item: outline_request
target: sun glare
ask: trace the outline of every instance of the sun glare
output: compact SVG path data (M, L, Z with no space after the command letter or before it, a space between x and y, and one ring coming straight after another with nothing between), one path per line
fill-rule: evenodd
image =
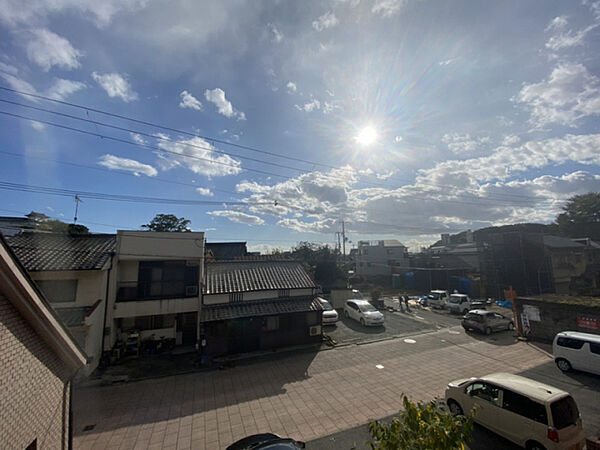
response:
M359 133L356 137L356 141L360 144L366 146L372 144L377 138L377 132L374 128L370 126L365 126L367 127L362 128Z

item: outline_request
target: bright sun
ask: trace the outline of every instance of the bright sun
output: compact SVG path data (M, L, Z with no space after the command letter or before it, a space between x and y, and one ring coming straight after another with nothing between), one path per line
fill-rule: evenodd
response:
M356 137L357 142L362 145L367 146L373 143L377 138L377 132L374 128L370 126L365 126L367 127L362 128L359 133Z

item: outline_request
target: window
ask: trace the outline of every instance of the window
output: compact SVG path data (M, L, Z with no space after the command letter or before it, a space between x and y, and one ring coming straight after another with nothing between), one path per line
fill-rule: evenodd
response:
M230 293L229 297L229 301L233 303L237 302L241 302L243 299L243 293L241 292L237 292L239 293Z
M466 388L466 392L470 395L481 399L496 405L499 406L499 388L487 383L474 383L470 385Z
M581 349L585 342L577 339L566 337L559 337L557 341L557 345L573 349Z
M589 346L590 346L590 350L592 353L600 355L600 344L596 343L591 343L590 341Z
M545 406L526 397L508 390L503 390L503 403L502 407L507 410L543 424L547 424L547 415Z
M75 302L76 300L77 284L77 280L38 280L36 283L47 299L52 303Z
M559 430L563 429L575 423L579 417L579 412L575 402L571 396L567 396L552 403L551 409L554 427Z
M138 280L138 298L153 297L177 297L196 296L198 291L192 291L186 292L186 286L197 286L199 279L199 267L186 264L184 260L178 260L174 261L143 261L139 263Z

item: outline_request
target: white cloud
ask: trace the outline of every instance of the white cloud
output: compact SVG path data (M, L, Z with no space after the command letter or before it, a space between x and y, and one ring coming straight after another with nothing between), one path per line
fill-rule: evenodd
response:
M394 15L400 11L403 6L407 3L407 0L376 0L373 6L371 11L376 14L380 14L384 17L390 17Z
M288 218L277 221L277 225L300 232L327 233L332 233L338 230L338 221L330 218L311 222L307 222L292 218Z
M96 26L101 27L108 25L116 14L123 12L131 12L143 8L149 0L104 0L100 1L94 0L5 0L0 3L0 20L9 26L26 25L36 22L47 21L50 15L63 13L67 10L79 12L84 18L92 20Z
M205 91L205 96L206 100L214 104L218 109L219 114L229 118L233 118L234 116L238 120L246 120L245 114L242 112L235 109L230 101L226 99L225 92L219 88L214 89Z
M130 135L134 142L141 145L146 145L147 143L145 139L139 134L135 133L130 133Z
M318 19L312 22L312 26L315 30L319 31L336 26L339 22L339 21L333 12L329 11L320 16Z
M402 141L403 140L402 136L397 135L396 137L395 135L394 142L397 143L398 143Z
M562 138L553 138L544 140L527 142L518 147L500 147L496 149L490 155L458 161L451 160L440 163L430 169L420 170L417 178L430 183L463 187L468 187L476 181L490 181L496 179L503 180L515 173L524 172L531 168L537 168L564 163L570 161L588 165L600 165L600 134L592 134L588 135L567 135Z
M45 130L46 126L42 123L38 122L31 122L30 124L32 128L33 128L37 131L41 131Z
M74 69L80 67L79 59L83 54L73 47L69 41L63 37L47 29L36 29L31 31L31 36L26 46L27 55L29 60L42 68L46 72L55 65L66 70Z
M133 101L138 99L138 95L132 88L130 84L121 74L115 73L100 74L96 72L92 72L92 77L107 93L110 98L118 97L127 102Z
M520 141L521 140L519 136L515 135L507 135L503 137L502 145L506 146L510 146L516 144L518 144Z
M561 32L550 37L545 46L550 49L554 51L563 50L561 49L582 45L585 37L588 33L597 27L599 25L591 25L583 29L575 32L570 30L566 32Z
M304 104L305 105L301 105L295 104L295 108L301 111L310 112L315 111L313 110L318 110L321 108L321 104L319 100L315 99L312 99L311 101Z
M11 65L4 63L0 61L0 72L2 72L13 75L17 75L18 71L19 70L15 67Z
M31 84L26 81L11 74L6 72L4 73L0 73L0 75L9 85L12 89L23 92L28 93L36 94L37 90ZM32 97L24 95L20 95L27 100L38 101Z
M266 222L263 219L257 216L238 211L226 210L221 210L219 211L211 211L207 213L207 214L219 217L224 217L228 219L233 222L247 224L252 226L255 225L262 225Z
M280 43L283 39L284 37L282 33L271 23L270 22L267 26L268 30L271 35L271 39L273 42Z
M546 31L561 31L567 26L568 22L566 16L557 16L549 23L545 30Z
M538 83L524 84L515 101L523 103L531 110L531 122L538 127L553 123L574 127L579 119L587 116L600 114L600 79L591 73L582 64L564 63L555 67L548 79Z
M76 81L63 79L56 79L46 92L46 96L58 100L64 100L71 95L76 92L87 87L84 83Z
M216 176L236 175L242 171L241 162L227 155L216 152L213 145L201 138L197 137L175 141L169 141L161 140L157 141L157 146L162 149L168 151L169 153L158 152L159 164L163 170L167 170L177 167L183 167L188 169L195 173L202 174L209 177ZM159 134L158 136L163 139L170 139L167 135Z
M441 66L446 66L452 63L455 59L456 58L452 58L444 60L443 60L438 63Z
M297 85L293 82L289 81L286 86L289 93L296 93L297 91Z
M195 189L200 195L205 196L211 197L214 195L212 191L208 188L199 187Z
M475 153L481 149L482 145L489 143L490 139L489 137L471 137L468 133L463 135L456 133L446 134L442 137L442 141L447 144L448 148L455 154L460 155L467 155Z
M131 172L136 176L145 175L151 177L156 176L158 172L153 166L134 160L115 156L110 154L106 154L101 157L98 164L103 166L112 170L119 170Z
M184 108L188 108L193 109L199 111L203 109L202 103L190 93L186 89L180 93L181 102L180 100L179 107Z

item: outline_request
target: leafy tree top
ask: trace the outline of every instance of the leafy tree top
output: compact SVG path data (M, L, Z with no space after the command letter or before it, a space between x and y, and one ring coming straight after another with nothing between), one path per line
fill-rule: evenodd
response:
M189 224L192 222L182 217L178 218L177 216L170 214L157 214L152 220L149 224L145 224L140 227L145 228L150 231L163 232L190 232Z

